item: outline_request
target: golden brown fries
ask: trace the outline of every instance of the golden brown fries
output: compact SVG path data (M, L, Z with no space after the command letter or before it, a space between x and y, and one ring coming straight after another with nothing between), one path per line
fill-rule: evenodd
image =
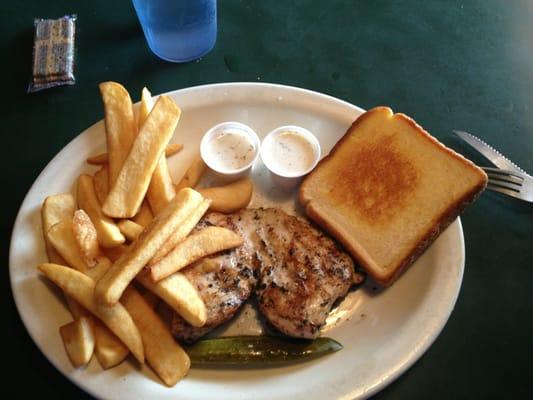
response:
M102 249L102 250L106 257L114 263L115 262L121 257L124 252L128 249L129 245L123 244L120 245L112 248L106 248Z
M123 218L131 218L137 213L147 191L152 175L165 148L173 134L179 119L181 111L172 99L161 95L136 138L126 159L102 207L102 211L110 217Z
M177 271L207 256L221 251L239 246L243 244L243 239L237 234L231 230L221 227L211 226L192 234L180 243L166 256L156 264L151 266L150 270L151 278L155 283Z
M90 311L88 311L72 298L66 294L64 294L65 300L69 309L74 320L77 320L84 317L91 317ZM85 346L83 342L84 337L79 335L71 337L72 342L68 346L76 348L76 347L81 348ZM92 330L92 336L97 336L93 324L88 328ZM65 343L65 338L62 337L65 347L67 347L67 343ZM77 341L79 343L74 343Z
M82 258L79 252L77 243L73 233L72 220L64 220L49 228L48 235L50 242L56 250L62 257L65 261L65 264L85 274L90 270Z
M165 151L165 155L167 158L172 156L176 154L182 150L184 146L183 144L177 143L169 143L166 148Z
M89 268L82 258L78 250L76 241L73 234L72 221L65 220L51 227L48 233L51 243L58 252L64 259L69 266L97 280L110 268L111 264L110 260L102 256L97 257L97 262L93 267Z
M100 153L95 155L87 157L86 161L88 164L97 165L107 165L109 160L108 157L108 153Z
M52 244L64 257L65 263L96 280L97 280L111 267L111 262L105 257L98 257L97 263L94 267L89 269L84 262L76 248L76 243L72 231L72 224L70 220L66 219L55 225L48 232ZM98 320L94 320L93 326L96 343L95 354L99 362L104 369L118 364L126 357L129 351L125 345L105 326ZM88 315L88 311L80 305L69 296L66 296L68 305L74 318L78 318L82 316Z
M93 322L92 326L95 342L94 354L95 354L97 360L104 369L110 368L122 362L130 352L123 342L99 320L93 318L92 322ZM77 302L68 296L65 296L70 311L75 319L92 315Z
M185 187L189 187L194 188L198 183L205 172L207 168L206 164L205 164L200 156L197 156L193 161L189 167L185 174L181 180L176 186L176 191L178 191Z
M165 209L161 211L146 228L141 235L112 266L109 270L97 283L95 294L97 300L103 304L111 305L116 303L128 285L153 256L157 250L200 204L203 199L199 193L191 189L182 189ZM155 109L150 115L154 113Z
M112 333L99 319L93 319L92 329L95 340L95 344L94 353L102 368L107 369L117 365L125 359L129 353L128 349L117 336ZM69 296L65 296L69 308L74 319L78 319L82 317L92 316L89 312Z
M107 196L109 191L108 176L108 166L104 166L95 172L93 180L94 182L94 189L95 193L100 205L104 202Z
M204 303L196 289L184 276L174 276L164 279L157 283L153 283L146 273L141 272L137 275L136 280L149 290L144 294L145 299L154 310L161 297L181 315L194 326L200 326L204 324L206 319L206 309ZM185 225L183 223L177 231Z
M74 320L60 327L59 331L69 358L75 368L87 366L94 354L103 369L111 368L124 360L130 351L139 362L146 362L167 386L173 386L188 373L191 363L188 355L172 335L169 326L172 315L178 314L193 327L202 327L207 321L207 307L197 287L179 270L193 263L201 263L206 272L220 267L220 263L205 256L242 245L243 239L230 229L212 226L191 233L207 210L229 213L247 207L253 195L253 185L249 177L224 186L194 191L207 168L199 155L194 158L179 183L174 185L166 158L180 151L184 145L170 143L182 111L169 96L162 95L155 101L144 87L139 105L133 105L126 89L116 82L103 82L99 86L105 112L105 127L107 151L87 158L87 163L100 166L93 175L80 175L76 187L77 201L69 194L50 196L45 199L41 210L43 233L50 262L39 265L38 270L62 290Z
M95 346L94 353L98 361L102 368L107 369L119 364L126 358L129 353L129 350L119 338L113 333L99 320L95 319L93 325L95 340Z
M147 197L152 211L155 214L159 213L172 199L177 194L169 171L167 161L165 157L160 157L156 168L153 173L147 193Z
M95 339L92 327L91 317L82 317L62 326L59 329L67 354L74 367L79 367L87 365L92 357L95 345Z
M106 257L104 256L100 256L96 265L88 270L86 274L88 276L92 278L95 282L101 278L110 268L112 266L112 262Z
M141 101L139 105L139 111L137 117L137 123L138 131L140 131L149 114L153 107L153 100L150 91L144 86L141 93Z
M219 260L211 258L204 258L200 263L201 270L203 273L207 273L216 271L220 269L221 268L221 264Z
M90 164L95 165L106 165L108 162L108 153L101 153L96 155L88 157L86 161ZM178 153L184 148L183 144L173 143L169 143L165 149L165 155L167 158L172 156Z
M194 285L180 272L175 273L168 277L156 283L152 281L148 273L142 271L137 277L137 281L149 290L156 294L191 325L199 328L205 324L207 317L207 312L205 304Z
M205 198L201 203L185 220L158 250L148 265L153 265L161 260L165 256L180 242L190 233L208 209L211 201Z
M253 182L247 177L224 186L204 189L198 191L206 198L211 200L210 210L213 211L225 213L231 213L246 207L250 202L253 192Z
M59 194L57 195L48 196L44 201L41 210L42 226L46 249L49 261L55 263L64 264L65 262L50 243L48 236L48 230L54 225L64 219L71 219L74 213L75 207L75 202L74 197L70 194Z
M117 336L112 333L100 320L92 318L92 326L95 343L94 353L102 368L107 369L117 365L125 359L129 353L128 349ZM68 306L74 319L91 316L91 314L77 302L65 294L65 298Z
M77 191L78 195L78 205L88 214L96 229L98 234L98 238L99 242L102 247L115 247L125 242L125 238L120 231L117 225L109 217L105 216L102 212L94 190L93 178L88 175L79 175Z
M128 240L132 241L134 240L140 235L144 228L140 225L130 220L121 220L118 224L118 226L121 231Z
M51 227L64 220L71 220L73 216L75 208L75 202L74 197L70 194L61 194L49 196L44 200L41 210L42 225L46 248L49 262L65 265L67 263L54 247L50 241L48 232ZM73 318L78 319L81 317L90 315L90 313L77 302L69 296L65 294L65 300ZM62 338L64 342L65 347L83 348L83 336L72 337L68 345L65 342L65 338Z
M90 313L78 303L70 297L66 295L65 296L65 300L73 318L73 319L77 319L84 316L90 316Z
M183 349L174 339L169 329L153 309L138 292L137 290L130 286L124 292L121 301L124 306L130 314L139 330L143 341L145 353L146 361L166 385L173 386L182 378L186 375L190 367L190 359Z
M150 223L153 218L153 215L149 205L148 204L146 200L141 204L141 206L138 212L132 219L134 222L144 227L145 227Z
M128 92L123 86L115 82L104 82L99 85L99 87L104 105L106 138L107 142L109 174L109 187L113 186L126 159L131 148L137 132L136 122L133 110L133 106Z
M154 214L156 214L166 206L174 197L176 193L168 167L166 157L161 156L153 173L151 179L147 194L148 201ZM152 108L152 100L151 95L147 88L143 88L138 121L139 130L140 130Z
M97 264L99 255L101 255L98 242L96 230L89 217L82 209L75 211L72 221L73 236L74 236L78 249L82 259L88 267L93 267Z
M116 334L129 349L138 361L144 363L144 350L140 334L135 324L126 309L119 302L111 306L105 306L96 302L94 297L95 289L95 285L94 280L80 272L64 266L48 263L40 264L38 268L44 275L58 286L66 293L77 301L97 317L112 331Z

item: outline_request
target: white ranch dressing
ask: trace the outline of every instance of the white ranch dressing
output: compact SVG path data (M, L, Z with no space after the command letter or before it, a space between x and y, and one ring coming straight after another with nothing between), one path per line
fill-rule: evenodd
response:
M316 158L316 153L312 144L301 133L290 131L284 131L274 136L270 142L269 147L266 152L270 164L279 172L283 174L296 174L303 173L309 169L313 164Z
M253 159L256 153L256 149L250 138L243 132L236 129L227 129L217 133L209 141L206 148L209 158L216 169L228 171L239 169L249 164Z

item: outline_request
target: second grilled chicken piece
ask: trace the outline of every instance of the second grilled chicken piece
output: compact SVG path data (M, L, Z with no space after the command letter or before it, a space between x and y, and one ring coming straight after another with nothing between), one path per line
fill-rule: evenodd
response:
M345 296L355 280L354 266L350 257L339 249L332 240L325 236L307 222L277 209L258 209L248 211L253 213L258 235L261 239L262 246L256 249L261 264L259 284L257 288L260 310L271 324L282 332L292 337L313 338L319 335L319 330L324 323L334 303L339 299Z
M198 229L211 225L223 226L233 230L243 237L245 243L241 247L207 259L183 270L186 275L197 287L207 306L208 314L206 326L194 329L177 315L173 317L172 330L177 338L186 341L193 341L222 323L230 319L249 296L255 285L258 297L259 309L273 326L282 332L292 337L313 338L317 336L335 302L346 295L353 283L361 281L361 275L355 273L353 263L349 256L338 248L334 242L304 220L290 215L281 210L272 208L244 209L234 214L209 213L200 223Z

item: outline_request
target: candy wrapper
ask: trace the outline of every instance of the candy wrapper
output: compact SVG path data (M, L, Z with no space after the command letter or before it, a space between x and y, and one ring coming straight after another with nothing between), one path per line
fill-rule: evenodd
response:
M68 15L58 19L34 19L35 30L33 52L33 66L32 79L28 88L28 92L33 92L61 85L71 85L75 84L74 68L74 49L75 27L76 15Z

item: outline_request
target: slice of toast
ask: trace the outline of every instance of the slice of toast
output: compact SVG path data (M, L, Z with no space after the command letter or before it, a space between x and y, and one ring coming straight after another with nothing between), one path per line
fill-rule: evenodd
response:
M440 143L409 117L403 114L396 114L388 107L376 107L360 116L331 151L305 179L300 188L299 198L308 216L342 243L356 261L380 284L388 286L411 264L415 261L437 237L485 188L487 181L486 173L471 162Z

